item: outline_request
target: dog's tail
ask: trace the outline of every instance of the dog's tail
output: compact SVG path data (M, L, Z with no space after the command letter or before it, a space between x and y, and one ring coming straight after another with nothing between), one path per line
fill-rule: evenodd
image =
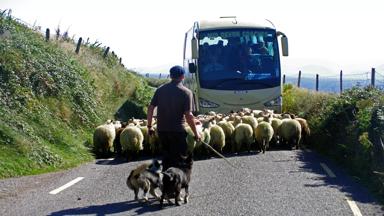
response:
M129 175L127 179L126 183L128 187L129 188L133 190L134 188L132 184L131 185L131 180L133 176L134 172L134 170L132 170Z

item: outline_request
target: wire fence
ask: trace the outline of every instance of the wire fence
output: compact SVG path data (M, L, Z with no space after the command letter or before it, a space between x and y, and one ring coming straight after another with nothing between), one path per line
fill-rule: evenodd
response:
M103 51L101 53L104 58L108 56L112 56L118 60L121 66L126 67L122 63L122 58L117 55L114 51L111 51L110 47L106 46L101 47L102 43L96 39L92 44L89 37L85 40L81 37L76 37L75 35L69 36L68 30L61 32L59 24L54 32L56 34L51 34L51 30L49 28L43 29L42 26L36 24L36 21L33 25L16 17L12 16L12 10L8 9L2 10L0 8L0 16L6 19L10 19L15 21L24 26L42 35L45 39L48 42L52 40L50 37L55 36L56 41L61 40L74 43L77 48L73 51L77 54L79 54L81 46L87 46L91 48L99 48Z
M365 71L357 73L344 73L341 70L339 74L323 75L319 74L308 76L310 75L302 74L300 70L297 77L291 76L287 76L283 75L283 83L290 83L298 86L299 87L319 91L338 93L344 92L342 91L353 87L359 87L374 86L381 89L384 89L384 69L377 70L373 67L370 71Z

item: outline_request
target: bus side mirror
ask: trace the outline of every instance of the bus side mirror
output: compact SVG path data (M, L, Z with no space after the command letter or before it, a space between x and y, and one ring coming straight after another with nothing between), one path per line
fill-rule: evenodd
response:
M193 37L191 41L192 55L192 59L198 59L198 41L196 37Z
M196 73L197 69L196 64L192 62L193 63L189 63L188 68L190 73Z
M287 56L289 55L288 46L288 39L284 34L281 38L282 54L283 56Z

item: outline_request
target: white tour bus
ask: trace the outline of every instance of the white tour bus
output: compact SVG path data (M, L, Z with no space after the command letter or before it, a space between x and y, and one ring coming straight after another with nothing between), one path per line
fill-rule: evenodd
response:
M265 20L263 22L247 21L239 19L235 17L221 17L220 19L214 20L206 20L195 22L193 26L185 35L184 50L184 67L186 71L184 83L194 93L195 111L202 113L213 111L227 113L233 110L235 111L245 107L256 109L273 109L275 112L280 113L282 104L282 94L281 75L279 51L277 37L281 36L282 56L288 56L288 42L287 38L283 33L276 30L272 22Z

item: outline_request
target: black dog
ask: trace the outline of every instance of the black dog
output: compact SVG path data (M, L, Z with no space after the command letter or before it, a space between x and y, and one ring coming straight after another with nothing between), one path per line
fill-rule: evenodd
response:
M185 189L184 203L188 203L189 191L189 184L191 179L191 175L193 162L192 156L190 154L184 161L180 163L178 167L171 167L167 169L167 170L163 172L162 187L162 195L160 201L160 208L164 207L163 206L163 202L165 198L169 200L169 199L174 197L176 205L180 206L180 199L181 201L180 195L181 189Z

